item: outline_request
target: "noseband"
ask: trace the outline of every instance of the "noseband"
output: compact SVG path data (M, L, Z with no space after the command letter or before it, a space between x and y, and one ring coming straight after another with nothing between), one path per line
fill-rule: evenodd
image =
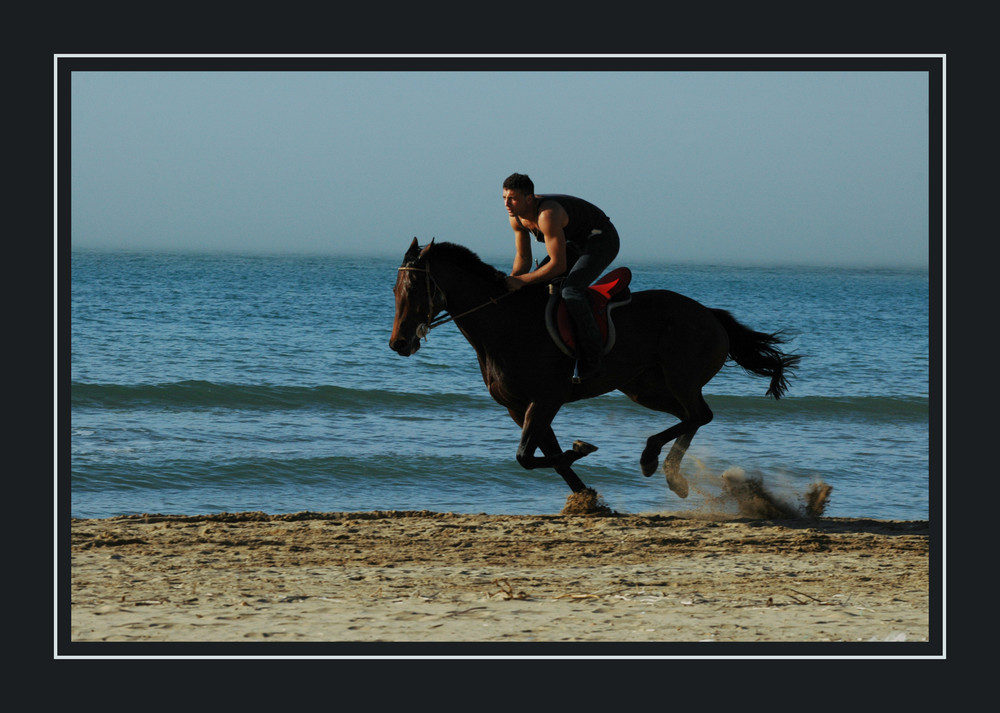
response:
M444 292L432 277L428 263L428 267L403 266L398 268L398 271L406 271L423 272L426 277L425 281L428 298L428 310L427 321L418 325L416 331L416 336L420 339L425 339L431 329L467 315L492 304L496 304L502 298L508 296L509 292L496 298L491 298L486 302L460 314L434 319L434 311L435 295L440 294L443 301L447 305L447 297Z
M408 266L398 267L398 271L406 271L423 272L426 277L426 287L428 299L428 312L426 322L421 323L417 326L416 335L419 339L425 339L430 329L450 321L451 317L434 321L434 299L436 294L440 294L444 299L446 305L447 300L445 295L431 275L429 268L424 268ZM437 292L432 292L432 283L433 289Z

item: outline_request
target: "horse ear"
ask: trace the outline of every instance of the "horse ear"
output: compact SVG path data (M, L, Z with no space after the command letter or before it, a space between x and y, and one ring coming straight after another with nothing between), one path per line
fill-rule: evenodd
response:
M404 260L410 260L415 259L419 256L420 249L417 238L415 236L412 242L404 257Z
M422 257L433 247L435 239L433 236L432 239L430 243L424 247L422 251L420 252L420 256Z

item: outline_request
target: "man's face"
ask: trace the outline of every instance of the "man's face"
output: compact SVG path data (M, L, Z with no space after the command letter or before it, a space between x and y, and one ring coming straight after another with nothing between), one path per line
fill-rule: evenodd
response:
M502 194L505 206L510 216L523 217L529 215L530 202L533 196L528 196L522 192L508 189L504 189Z

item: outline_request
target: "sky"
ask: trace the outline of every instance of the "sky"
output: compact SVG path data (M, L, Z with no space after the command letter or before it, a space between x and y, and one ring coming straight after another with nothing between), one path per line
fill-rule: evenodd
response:
M460 242L499 265L513 257L513 236L501 198L503 180L514 171L530 175L538 193L569 193L594 202L610 216L623 240L618 262L927 267L929 250L930 128L929 79L926 71L674 71L562 71L372 70L295 71L295 64L276 63L274 71L186 71L168 68L154 71L82 70L70 73L70 146L56 149L69 154L71 248L402 256L412 239Z

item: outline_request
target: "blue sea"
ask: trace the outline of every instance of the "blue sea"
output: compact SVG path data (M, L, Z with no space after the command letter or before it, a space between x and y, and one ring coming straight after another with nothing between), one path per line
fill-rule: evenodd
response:
M514 460L520 431L482 384L474 351L452 323L434 330L418 354L404 359L387 348L395 310L392 291L400 258L127 253L74 251L59 270L69 273L60 344L68 362L56 389L69 417L61 420L57 486L75 518L103 518L122 514L403 510L503 514L558 514L570 493L561 477L549 470L524 471ZM928 270L633 264L632 290L667 288L730 312L759 331L785 331L787 350L804 356L785 399L764 398L768 381L727 365L704 390L716 418L697 433L682 467L695 486L685 500L668 490L662 472L643 478L637 462L647 436L672 424L676 419L638 407L618 392L565 406L552 425L564 448L579 438L600 448L573 467L619 513L691 511L710 506L720 474L736 470L793 496L819 480L833 488L825 516L909 520L929 519L940 493L936 376L941 366L931 359L932 290Z

